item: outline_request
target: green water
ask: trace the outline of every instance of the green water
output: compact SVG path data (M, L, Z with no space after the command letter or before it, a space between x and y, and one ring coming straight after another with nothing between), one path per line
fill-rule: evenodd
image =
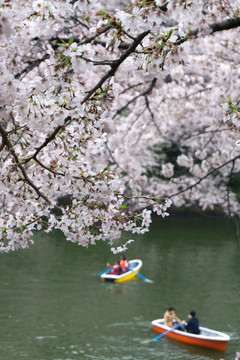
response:
M239 317L240 281L240 253L230 225L221 219L201 218L172 218L164 220L156 220L150 233L137 238L134 245L130 244L126 254L129 259L140 258L144 262L140 273L155 282L151 284L139 280L124 284L101 283L97 274L104 269L107 261L113 262L118 259L118 255L112 255L107 244L101 243L87 249L65 241L63 235L58 232L47 234L36 233L35 245L26 250L0 255L0 322L1 326L0 339L0 360L73 360L77 359L102 360L136 360L195 359L234 360L236 351L240 351L240 324ZM151 321L161 317L166 308L173 305L179 318L187 320L188 311L195 309L202 325L229 334L232 339L224 353L176 343L165 338L144 345L140 342L158 335L151 330Z

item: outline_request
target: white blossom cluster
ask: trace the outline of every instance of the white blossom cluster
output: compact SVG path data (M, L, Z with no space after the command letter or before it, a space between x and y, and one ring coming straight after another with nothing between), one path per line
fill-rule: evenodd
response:
M109 242L114 252L125 250L131 240L116 248L113 243L121 237L121 231L143 234L148 231L152 220L152 213L165 217L171 204L181 206L192 201L203 209L219 207L233 215L240 211L234 181L240 171L238 130L239 126L239 54L237 50L239 30L238 23L239 1L184 1L145 1L109 0L103 1L81 0L0 0L0 7L0 75L0 202L0 248L1 252L27 247L32 240L34 230L49 231L57 227L65 234L66 239L85 247L102 239ZM223 29L228 20L238 26ZM68 197L67 205L61 202L60 197ZM219 106L231 98L231 104ZM227 113L227 118L222 122L223 113Z

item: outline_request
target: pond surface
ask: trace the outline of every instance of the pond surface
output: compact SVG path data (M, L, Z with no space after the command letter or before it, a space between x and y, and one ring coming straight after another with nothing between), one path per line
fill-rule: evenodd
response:
M222 219L210 218L171 217L167 219L156 219L149 234L136 238L135 244L130 244L126 254L129 259L139 258L143 260L142 275L154 281L152 285L139 279L125 284L114 284L101 282L97 274L104 269L107 261L114 262L120 257L111 253L108 244L100 243L87 249L65 241L63 235L57 231L50 234L36 233L35 244L28 249L0 255L0 322L1 326L0 339L0 360L73 360L78 359L103 360L186 360L190 359L203 360L234 360L236 352L240 350L240 318L239 314L240 292L240 253L236 239L232 234L232 226ZM229 334L232 338L225 353L195 347L171 341L164 337L155 342L141 344L142 340L151 339L158 335L151 330L151 320L163 317L164 310L170 306L175 306L177 315L186 321L189 310L196 310L201 325Z

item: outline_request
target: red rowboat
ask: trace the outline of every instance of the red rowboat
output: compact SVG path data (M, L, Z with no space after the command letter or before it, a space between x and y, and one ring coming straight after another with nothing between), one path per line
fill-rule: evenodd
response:
M201 333L199 335L193 334L184 331L176 330L172 330L165 335L171 338L191 345L203 347L220 351L225 351L230 338L227 334L206 328L200 326ZM158 333L164 333L172 328L164 325L164 319L158 319L152 321L152 329Z

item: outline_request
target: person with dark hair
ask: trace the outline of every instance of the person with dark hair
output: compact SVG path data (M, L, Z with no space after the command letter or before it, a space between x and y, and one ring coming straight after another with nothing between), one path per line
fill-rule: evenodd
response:
M173 307L169 307L167 311L164 314L164 325L169 327L173 327L174 326L178 323L182 323L182 321L176 316L175 312L175 308Z
M192 310L189 314L188 316L189 320L188 321L186 325L185 323L185 328L187 331L188 332L194 334L200 334L199 323L199 321L197 317L196 316L196 312Z
M124 255L121 255L120 260L120 269L122 273L127 272L129 270L130 266L129 262Z

